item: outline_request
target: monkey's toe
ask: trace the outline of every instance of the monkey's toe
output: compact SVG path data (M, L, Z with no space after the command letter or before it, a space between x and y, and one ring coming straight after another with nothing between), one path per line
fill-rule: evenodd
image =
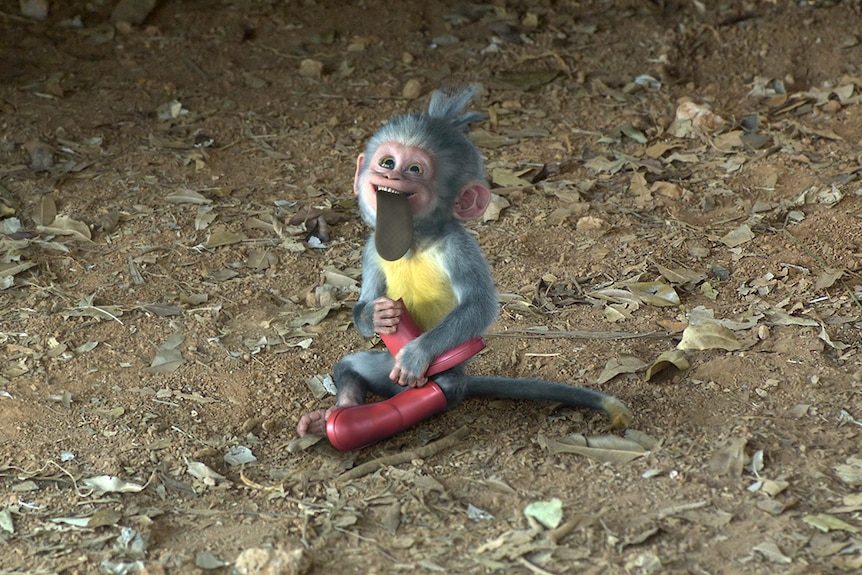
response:
M613 428L618 429L626 428L630 425L632 418L631 412L621 401L614 397L609 397L604 403L604 409L611 421Z

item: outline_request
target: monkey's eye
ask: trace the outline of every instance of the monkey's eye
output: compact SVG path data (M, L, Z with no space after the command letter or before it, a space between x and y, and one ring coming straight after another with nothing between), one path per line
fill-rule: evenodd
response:
M411 164L407 167L407 171L412 173L421 175L424 171L422 166L420 164L414 163L415 164Z
M395 169L395 160L391 157L384 157L379 161L379 166L386 169Z

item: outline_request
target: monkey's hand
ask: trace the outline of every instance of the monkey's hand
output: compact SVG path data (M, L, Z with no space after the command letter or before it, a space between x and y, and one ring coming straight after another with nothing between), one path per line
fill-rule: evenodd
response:
M390 335L395 333L403 311L401 303L384 296L377 299L372 303L373 307L373 316L372 318L374 331L379 334L386 335Z
M422 352L420 347L416 345L417 339L404 346L395 356L395 362L389 376L392 382L405 387L422 387L429 381L425 374L431 362L431 358L427 358Z

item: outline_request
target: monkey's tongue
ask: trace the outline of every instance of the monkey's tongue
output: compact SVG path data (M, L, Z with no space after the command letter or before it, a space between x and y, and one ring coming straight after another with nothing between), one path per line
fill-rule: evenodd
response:
M413 240L413 217L407 196L402 194L379 191L376 196L377 204L377 212L375 230L375 245L378 253L384 260L393 261L400 259L411 247Z

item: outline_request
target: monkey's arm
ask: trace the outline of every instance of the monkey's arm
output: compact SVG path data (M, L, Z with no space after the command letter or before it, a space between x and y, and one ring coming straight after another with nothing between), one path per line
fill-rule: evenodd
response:
M437 356L475 337L482 335L495 320L498 313L498 303L490 269L474 239L458 224L456 229L447 231L442 252L443 263L456 299L456 306L438 325L404 347L399 358L400 367L407 372L408 378L421 377L428 364Z
M373 239L369 238L363 251L362 266L362 283L358 302L354 305L353 312L354 323L358 331L365 337L371 337L375 331L373 323L374 301L386 293L386 284L383 272L379 265L378 260L374 252L375 248Z

